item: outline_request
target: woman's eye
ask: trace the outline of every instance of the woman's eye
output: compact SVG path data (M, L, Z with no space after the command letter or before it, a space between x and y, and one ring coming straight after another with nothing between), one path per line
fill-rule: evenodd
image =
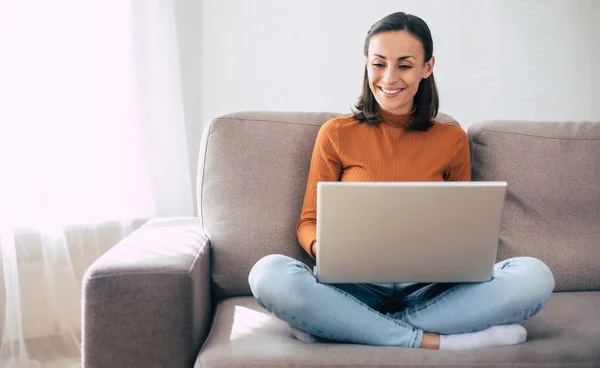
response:
M400 65L399 68L405 70L410 69L413 67L409 65Z
M380 63L375 63L372 65L378 68L386 67L385 66L385 65Z

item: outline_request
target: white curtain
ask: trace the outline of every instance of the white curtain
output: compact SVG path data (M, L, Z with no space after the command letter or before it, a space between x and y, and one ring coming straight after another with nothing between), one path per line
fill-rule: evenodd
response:
M188 216L193 214L193 198L182 103L173 0L87 0L20 1L0 0L0 334L0 367L80 367L81 321L81 279L88 266L100 255L136 228L145 219L155 216Z

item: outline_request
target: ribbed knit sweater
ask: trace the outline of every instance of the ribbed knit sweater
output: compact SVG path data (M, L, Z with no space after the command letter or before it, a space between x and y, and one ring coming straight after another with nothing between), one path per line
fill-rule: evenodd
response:
M380 114L384 121L376 126L359 122L351 116L339 117L326 122L319 131L313 151L302 211L297 226L297 235L300 244L309 255L315 257L311 250L311 246L316 240L316 215L317 183L329 181L360 182L438 181L470 181L470 161L468 139L464 130L459 126L437 122L427 132L405 130L408 115L391 115L382 111Z

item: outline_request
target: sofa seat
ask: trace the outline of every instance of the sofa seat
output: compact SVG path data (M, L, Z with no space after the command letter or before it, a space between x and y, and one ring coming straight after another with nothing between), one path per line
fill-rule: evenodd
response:
M529 320L522 322L529 332L527 343L517 346L442 353L435 351L394 347L379 347L337 343L304 343L294 338L287 324L279 320L257 304L253 297L238 297L226 299L219 303L210 335L201 349L195 367L315 367L324 366L347 367L366 367L385 366L414 367L419 366L444 367L600 367L600 292L568 292L564 293L554 293L547 305L540 313Z

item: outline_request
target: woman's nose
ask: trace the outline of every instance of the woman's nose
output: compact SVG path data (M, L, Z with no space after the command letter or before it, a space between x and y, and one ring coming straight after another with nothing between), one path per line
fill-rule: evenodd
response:
M385 82L390 84L394 83L399 80L399 74L397 69L395 68L387 68L385 73L384 76L384 80Z

